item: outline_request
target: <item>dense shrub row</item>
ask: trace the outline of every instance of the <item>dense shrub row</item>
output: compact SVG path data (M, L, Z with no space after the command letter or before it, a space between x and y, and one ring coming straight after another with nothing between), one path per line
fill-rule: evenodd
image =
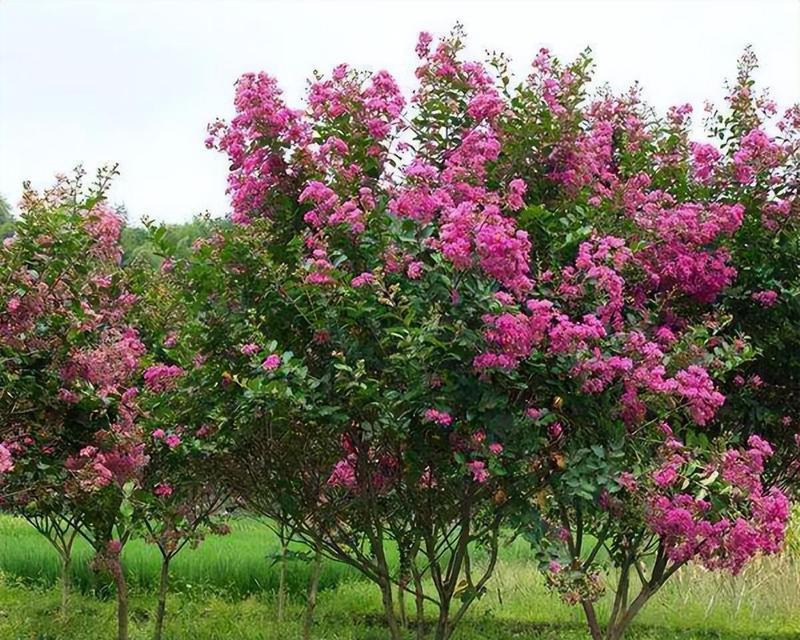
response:
M616 639L668 578L689 561L736 573L754 556L779 552L800 466L799 177L800 108L778 115L776 106L753 87L754 57L745 52L723 108L706 107L706 142L692 142L689 105L658 115L632 92L591 91L591 61L586 54L567 65L541 50L528 77L516 86L499 54L484 63L464 60L459 29L435 44L427 33L418 40L417 88L405 97L388 72L361 72L344 65L311 80L303 110L287 107L273 77L247 73L236 83L235 118L210 125L207 146L227 154L232 215L195 243L191 255L177 255L163 229L152 229L152 240L163 261L157 270L146 259L121 265L120 217L103 202L108 173L86 193L78 182L62 180L44 195L26 191L23 217L0 253L3 442L0 451L3 508L28 518L56 546L68 570L73 539L83 535L96 549L95 565L115 577L119 603L119 638L126 638L127 611L119 551L135 535L157 544L164 559L156 635L161 634L170 559L209 530L224 531L215 516L235 504L276 521L283 540L301 539L316 553L348 563L380 587L390 638L400 638L411 600L419 618L426 602L437 605L434 638L445 640L489 582L503 537L526 536L551 588L584 610L593 639ZM616 593L609 620L598 620L593 604L609 587ZM386 561L389 547L399 552L399 568ZM307 633L316 587L312 578Z

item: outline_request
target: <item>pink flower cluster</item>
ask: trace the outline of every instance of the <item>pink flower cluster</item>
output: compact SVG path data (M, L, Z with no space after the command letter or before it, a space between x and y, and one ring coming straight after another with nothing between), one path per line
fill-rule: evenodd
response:
M302 119L300 112L289 109L283 101L275 79L263 73L256 74L250 73L239 78L236 85L235 105L237 114L229 125L219 121L209 126L209 136L206 141L206 147L215 147L227 154L231 165L231 171L228 177L228 188L233 210L232 221L241 224L249 224L251 214L268 211L270 200L269 196L272 189L277 193L290 188L292 177L285 155L292 143L307 144L311 138L308 126ZM261 144L267 139L273 144Z
M101 334L99 345L74 352L61 371L62 379L66 382L71 382L79 379L92 384L98 389L99 395L104 396L119 392L120 388L127 384L132 375L138 370L140 358L146 351L135 329L128 327L121 331L114 329L107 329ZM65 388L63 399L70 401L75 397Z
M490 349L475 356L474 365L478 370L515 368L536 350L544 356L571 360L571 373L582 382L582 390L588 393L601 393L618 381L625 388L621 398L622 417L629 423L637 423L644 418L646 407L640 397L641 393L670 394L685 404L696 424L705 425L724 402L724 396L717 391L707 371L698 365L692 365L669 378L666 369L669 345L674 342L674 334L663 326L658 333L662 344L650 340L638 330L622 331L626 287L621 271L634 257L621 240L612 236L580 245L575 267L564 268L559 283L553 283L565 307L579 300L584 303L594 300L596 314L586 314L579 320L573 320L568 314L559 312L552 300L529 299L525 304L526 312L506 312L484 315L484 337Z
M259 352L261 349L260 345L253 343L246 343L240 347L240 354L247 356L251 356Z
M743 136L740 141L739 148L733 156L733 164L735 177L738 182L749 185L755 178L759 171L776 167L782 160L782 151L780 146L774 142L772 138L761 129L753 129Z
M707 206L698 204L686 203L672 207L666 207L655 204L647 204L633 216L642 229L652 234L653 242L643 250L637 253L637 261L646 271L650 279L650 286L661 291L676 289L702 302L712 302L723 289L732 283L736 275L736 269L729 264L729 252L723 248L713 248L713 244L722 238L733 234L741 226L744 215L744 207L739 204L732 205L712 204Z
M471 474L474 481L481 484L486 482L491 477L484 461L479 460L475 460L466 464Z
M175 388L177 384L177 380L185 373L183 369L176 365L168 365L161 363L150 366L143 373L145 386L150 390L154 392L164 392Z
M662 494L674 486L679 466L692 458L685 454L672 454L671 459L653 475L657 488L649 502L647 519L650 527L667 545L669 558L674 562L681 563L694 559L713 569L722 568L737 574L747 561L759 553L772 554L780 550L789 516L789 501L777 487L765 492L760 479L764 462L773 453L770 445L756 435L748 440L749 449L727 450L718 461L705 469L710 482L718 475L727 487L731 504L724 515L716 515L711 501L686 493ZM732 512L740 515L726 515ZM717 490L718 495L726 494Z
M145 445L132 439L115 442L107 449L102 449L97 446L89 445L80 450L77 456L68 458L65 463L65 468L72 473L81 491L89 493L95 492L113 483L120 487L130 480L138 478L141 471L147 464L149 459L145 452Z
M349 437L343 437L342 444L345 456L335 463L327 482L329 486L343 488L353 493L361 492L362 487L360 483L371 486L380 493L389 489L397 478L399 467L399 460L394 456L387 453L379 453L372 449L367 452L364 464L368 479L360 479L356 471L359 460L359 452Z
M0 473L5 473L11 471L14 467L12 455L10 451L4 442L3 444L0 444Z
M778 298L778 293L773 290L764 290L762 291L757 291L752 294L752 299L754 300L766 308L771 307L777 302Z
M117 213L107 206L100 204L92 208L86 215L86 229L95 242L91 250L94 255L102 259L118 263L122 256L122 250L119 243L123 222L122 218Z
M262 368L266 371L273 371L279 368L281 364L281 357L277 354L274 353L267 356L264 360L262 364Z
M430 408L425 411L424 418L427 422L438 424L442 426L450 426L453 421L452 417L449 413Z

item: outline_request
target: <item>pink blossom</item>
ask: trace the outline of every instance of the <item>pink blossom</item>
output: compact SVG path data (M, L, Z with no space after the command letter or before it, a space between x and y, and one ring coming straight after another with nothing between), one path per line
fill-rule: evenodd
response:
M171 496L173 492L173 488L168 484L164 483L159 483L161 484L156 485L153 491L154 495L158 497L166 498Z
M164 439L165 444L171 449L177 448L181 443L181 438L176 434L168 434Z
M695 178L698 182L705 183L709 182L715 172L717 163L722 155L713 145L701 143L692 143L691 148L693 163L694 174Z
M253 343L246 343L240 347L240 351L242 355L249 356L253 355L259 352L261 349L260 345Z
M80 398L76 393L68 389L64 388L60 388L58 392L58 399L69 404L74 404L78 402Z
M737 181L743 184L748 184L752 183L758 172L775 166L780 162L781 154L781 149L770 136L760 129L753 129L741 138L739 149L734 154L733 159L734 173Z
M529 407L526 411L526 416L533 420L537 420L540 419L544 412L542 409L537 408L533 407Z
M337 487L341 487L351 490L357 489L357 483L353 456L348 456L348 458L338 461L334 467L329 477L327 482L330 486Z
M206 438L213 434L216 430L214 426L206 424L198 428L195 433L195 436L200 439Z
M520 209L524 206L524 202L523 198L527 190L527 185L521 178L516 178L511 180L508 186L508 193L506 197L506 203L509 209L515 211Z
M435 423L444 426L449 426L452 422L452 417L449 413L430 408L425 411L424 416L426 421Z
M4 443L0 445L0 473L6 473L13 470L14 466L12 457L11 453Z
M281 357L277 354L273 353L266 357L262 363L262 368L266 371L273 371L277 369L281 364Z
M472 97L467 107L467 112L469 116L478 121L492 120L498 116L503 110L506 105L495 89L488 89Z
M437 486L437 482L436 478L433 474L431 469L428 465L424 470L420 477L419 484L423 488L428 489L432 489Z
M752 299L756 301L764 307L770 307L774 305L777 301L778 297L778 293L773 290L764 290L752 293Z
M352 279L351 284L352 288L359 288L368 285L372 284L376 281L374 275L370 272L364 272L357 276Z
M418 279L422 275L423 267L423 263L419 261L413 261L408 264L406 271L407 276L411 279Z
M678 479L678 472L674 465L670 464L656 470L652 475L653 480L657 486L662 488L670 486Z
M474 481L480 483L485 483L490 475L483 461L475 460L466 464L472 475Z
M637 487L637 482L635 477L632 473L628 472L622 472L617 478L617 483L622 487L628 491L635 491Z
M429 48L433 38L431 34L425 31L419 32L418 41L416 47L416 51L417 55L421 58L426 58L429 54Z
M725 402L725 397L715 390L712 380L705 369L696 365L692 365L677 373L675 379L677 386L677 394L682 397L689 404L689 412L696 423L701 426L707 424L714 416L717 409Z
M184 371L181 367L174 365L157 364L149 367L144 371L144 376L145 386L152 391L157 392L161 392L174 389L177 383L177 379L183 375Z

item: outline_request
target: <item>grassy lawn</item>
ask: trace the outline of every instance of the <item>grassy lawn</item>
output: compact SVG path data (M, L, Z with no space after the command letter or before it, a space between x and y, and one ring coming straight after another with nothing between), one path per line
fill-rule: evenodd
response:
M300 639L300 619L309 567L300 560L290 563L289 584L292 600L285 623L277 624L273 599L278 575L268 556L277 550L276 538L260 521L246 519L234 521L231 536L206 540L197 550L186 550L173 563L173 592L168 603L167 638L196 640L241 639ZM652 601L629 636L632 640L779 639L800 638L800 566L786 559L760 560L735 579L694 568L682 572ZM45 540L25 522L0 517L0 639L91 640L113 637L115 611L111 590L86 567L90 553L84 544L77 548L73 576L76 591L68 617L59 615L60 593L57 586L58 559ZM534 566L529 561L526 543L517 542L503 549L501 562L484 598L474 606L456 637L462 640L575 640L587 638L579 609L566 606L545 590ZM328 640L381 640L387 636L381 626L379 591L352 570L333 562L324 565L317 615L316 638ZM131 639L149 639L159 558L156 550L138 541L130 544L123 555L131 586Z

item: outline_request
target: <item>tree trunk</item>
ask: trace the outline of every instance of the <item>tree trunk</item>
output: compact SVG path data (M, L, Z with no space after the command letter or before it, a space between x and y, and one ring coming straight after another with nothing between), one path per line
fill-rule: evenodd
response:
M398 589L397 597L399 618L400 625L402 629L407 629L407 620L405 600L405 583L401 576L401 583Z
M69 598L71 587L71 556L68 552L61 555L61 614L63 617L67 617L68 611Z
M279 572L279 578L277 612L277 617L278 623L282 623L284 619L284 613L287 599L286 595L287 561L288 544L281 531L280 567Z
M124 575L121 566L117 566L114 572L114 578L117 594L117 625L118 629L117 636L117 640L128 640L128 597L127 588Z
M155 626L153 636L154 640L161 640L163 636L163 629L166 607L166 602L168 590L170 556L163 556L162 559L158 597L155 619Z
M424 612L424 594L422 582L422 577L416 566L415 560L411 567L415 589L416 619L416 636L417 640L424 640L425 635Z
M592 640L603 640L603 634L599 623L597 619L595 610L593 604L587 601L582 601L582 605L589 628ZM612 619L611 623L613 623Z
M613 625L608 628L606 636L608 640L622 640L629 625L636 616L655 592L656 591L644 586L636 599L632 602L630 606L624 613Z
M397 623L392 595L391 582L387 576L383 576L381 580L380 586L382 594L382 600L390 635L391 640L401 640L401 635L400 629Z
M303 640L311 640L311 631L313 624L313 617L315 609L322 562L321 548L317 544L312 571L308 588L303 626Z
M449 602L447 603L441 603L434 636L435 640L447 640L449 633Z

